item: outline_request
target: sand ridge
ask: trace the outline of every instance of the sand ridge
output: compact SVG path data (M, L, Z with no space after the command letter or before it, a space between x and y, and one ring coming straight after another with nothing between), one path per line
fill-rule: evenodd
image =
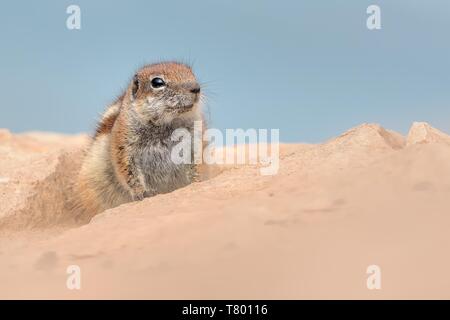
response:
M16 136L5 130L0 131L0 283L0 298L122 298L250 299L353 298L450 298L450 278L447 273L450 263L447 253L450 248L450 201L450 136L424 123L414 123L407 137L373 124L363 124L321 144L281 144L280 149L280 170L276 176L261 176L257 165L223 167L209 179L172 192L108 210L97 216L89 224L73 225L65 209L65 189L76 172L88 140L86 136L73 137L34 133ZM380 265L383 275L382 290L368 290L366 286L366 267L373 264ZM82 290L68 290L65 286L67 265L79 265L82 271Z

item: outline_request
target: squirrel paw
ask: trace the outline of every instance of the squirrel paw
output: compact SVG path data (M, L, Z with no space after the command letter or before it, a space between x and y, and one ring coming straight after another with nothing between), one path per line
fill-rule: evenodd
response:
M142 201L143 199L151 196L154 195L154 192L149 191L145 190L146 191L143 191L132 194L132 197L133 201Z

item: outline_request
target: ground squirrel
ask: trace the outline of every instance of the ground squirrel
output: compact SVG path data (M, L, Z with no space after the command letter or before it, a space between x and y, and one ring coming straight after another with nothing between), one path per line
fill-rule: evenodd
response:
M175 142L170 138L176 128L185 128L191 132L194 128L194 121L203 120L200 103L201 98L200 87L190 67L184 64L175 62L164 62L145 66L136 73L124 93L111 105L107 108L98 124L92 143L85 158L77 180L78 191L80 199L79 208L83 210L83 215L91 217L95 214L123 203L139 200L156 194L169 192L188 184L196 179L198 169L192 164L175 164L171 159L171 152Z

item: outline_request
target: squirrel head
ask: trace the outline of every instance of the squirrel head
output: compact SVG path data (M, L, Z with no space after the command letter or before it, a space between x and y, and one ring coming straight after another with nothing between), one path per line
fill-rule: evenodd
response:
M157 124L169 123L175 119L197 119L200 111L201 89L191 68L184 64L176 62L164 62L160 63L147 65L140 69L134 76L127 90L126 97L132 109L145 121L151 121Z

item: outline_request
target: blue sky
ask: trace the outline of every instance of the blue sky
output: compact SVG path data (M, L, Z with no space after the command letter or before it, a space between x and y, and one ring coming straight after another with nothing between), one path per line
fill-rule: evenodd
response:
M31 130L57 131L71 133L92 131L98 114L122 91L138 66L160 60L180 60L192 63L199 80L206 84L209 101L207 110L211 118L211 125L217 128L279 128L281 141L319 142L339 134L349 128L364 122L375 122L405 134L413 121L426 121L450 133L450 2L446 0L407 0L385 1L345 0L275 1L257 0L235 1L215 0L139 1L135 0L107 1L17 0L2 3L0 13L0 36L1 42L0 77L1 103L0 126L19 132ZM381 6L382 30L371 31L366 28L366 9L371 3ZM66 9L71 3L81 7L81 30L67 30L66 25Z

